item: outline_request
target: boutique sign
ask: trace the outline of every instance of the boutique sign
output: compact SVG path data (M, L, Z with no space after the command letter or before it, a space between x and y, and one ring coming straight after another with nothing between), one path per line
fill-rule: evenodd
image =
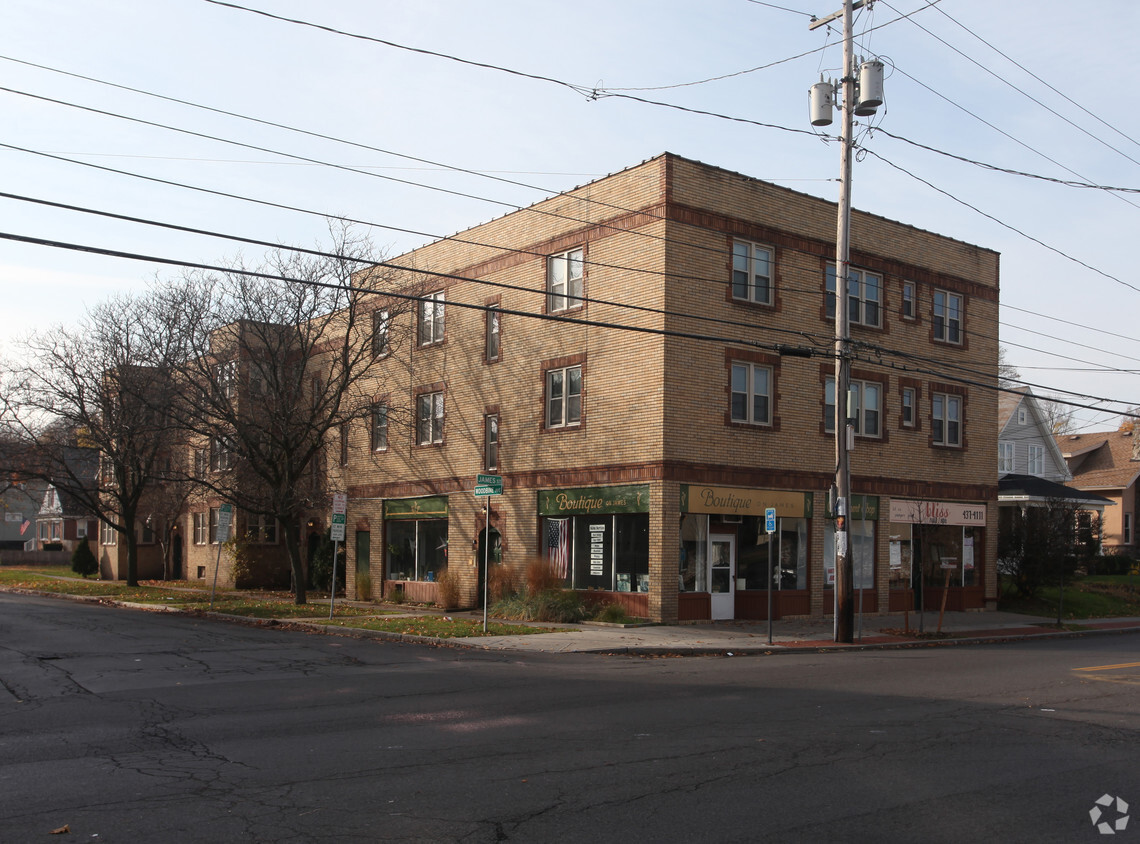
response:
M628 485L627 486L542 490L538 491L538 510L540 515L554 517L577 515L633 513L649 512L649 485Z
M811 494L778 490L760 490L740 488L688 485L682 484L680 490L680 512L704 514L765 516L767 508L775 509L777 518L811 518Z

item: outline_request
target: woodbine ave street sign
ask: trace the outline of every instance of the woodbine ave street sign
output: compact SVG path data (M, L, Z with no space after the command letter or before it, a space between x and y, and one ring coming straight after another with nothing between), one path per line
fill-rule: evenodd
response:
M476 478L476 483L474 491L474 496L479 497L502 494L502 477L497 475L478 474Z

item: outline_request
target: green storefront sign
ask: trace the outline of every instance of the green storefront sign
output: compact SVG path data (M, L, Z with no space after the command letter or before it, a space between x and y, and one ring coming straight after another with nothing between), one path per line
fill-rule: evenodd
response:
M445 495L421 498L385 500L383 504L383 515L385 520L418 519L443 519L448 518L448 499Z
M865 519L869 521L878 521L880 513L879 496L853 495L850 498L850 519L856 521ZM826 518L831 519L833 515L825 503Z
M649 485L627 485L623 486L544 490L538 491L538 513L543 516L553 516L588 515L598 513L645 513L649 511Z

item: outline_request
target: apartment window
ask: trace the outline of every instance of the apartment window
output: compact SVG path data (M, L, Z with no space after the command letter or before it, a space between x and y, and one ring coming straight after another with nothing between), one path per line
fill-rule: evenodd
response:
M582 393L582 366L572 366L563 368L548 370L546 376L546 419L548 428L561 428L580 425L581 419Z
M549 257L547 271L548 311L555 312L580 307L582 303L584 272L584 249L578 248Z
M444 342L444 318L445 296L443 290L428 295L419 304L419 346L426 346Z
M850 268L848 278L847 298L849 309L849 323L875 327L879 327L881 323L880 311L881 303L882 280L880 276L861 270ZM825 301L826 313L829 318L835 318L836 286L836 273L834 265L829 265L826 272L826 292Z
M417 444L426 445L442 443L443 439L444 407L444 395L442 391L421 394L417 398Z
M273 517L262 514L255 515L251 514L247 518L246 538L250 542L256 544L277 544L277 534L276 521Z
M917 314L916 297L916 285L912 282L904 282L902 286L902 316L906 319L915 319Z
M502 314L498 304L489 306L485 312L485 361L490 362L499 361L501 348L501 322Z
M372 357L384 357L390 353L390 313L388 309L383 309L372 312Z
M734 299L769 305L773 303L772 276L772 251L765 247L745 241L733 241L732 295Z
M117 544L117 531L109 524L102 522L100 524L100 544L106 546L113 546Z
M224 439L220 438L214 438L211 440L210 453L210 467L212 471L224 471L229 469L231 465L231 457L228 445Z
M76 528L76 539L86 539L88 535L88 525L87 521L78 521Z
M1027 474L1041 477L1044 473L1044 447L1039 445L1027 445Z
M208 514L204 512L195 512L193 515L193 541L195 545L205 545L209 543L209 529Z
M961 340L962 296L944 291L936 290L933 296L933 335L935 340L949 343L960 344Z
M209 470L209 453L208 449L201 448L193 449L194 469L196 477L204 477Z
M371 447L374 452L388 450L388 433L389 429L388 408L385 403L377 403L372 406L370 417Z
M733 363L731 367L730 406L730 417L733 422L761 425L771 424L771 393L772 371L769 367L748 363Z
M139 544L153 544L155 541L155 532L152 526L147 522L139 523L139 529L137 533L137 537Z
M489 414L484 417L484 470L490 472L498 470L499 466L499 416L495 414Z
M224 397L231 400L236 394L238 369L237 361L229 361L215 366L215 375L219 392Z
M916 390L913 388L903 388L901 397L902 409L902 424L907 427L914 427L916 419Z
M960 396L936 393L932 395L932 421L933 443L936 445L956 447L961 446L962 400Z
M881 400L882 388L880 384L866 381L852 380L849 387L849 396L847 413L856 434L867 437L879 437L881 432ZM828 378L825 384L824 423L826 431L833 432L835 419L835 378Z
M211 544L218 544L219 540L219 528L220 508L210 508L209 513L209 519L208 530L209 540ZM230 538L227 535L226 539Z
M999 442L998 470L1000 474L1009 474L1014 472L1015 448L1015 444L1011 442Z

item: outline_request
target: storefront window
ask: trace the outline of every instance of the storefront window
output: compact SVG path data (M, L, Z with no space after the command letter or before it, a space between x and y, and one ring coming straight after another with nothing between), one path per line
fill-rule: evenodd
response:
M980 532L973 528L950 525L914 525L914 534L916 550L922 568L924 584L937 589L946 585L948 573L950 586L976 586L975 535L980 536Z
M392 580L433 581L447 565L448 543L448 523L446 519L397 520L387 523L387 578Z
M889 572L889 588L894 589L906 589L910 587L912 558L912 524L891 524L889 538L890 567Z
M649 514L603 514L584 516L572 516L560 519L545 518L543 534L547 537L547 556L556 572L564 573L569 588L627 592L649 592Z
M708 592L707 568L708 516L703 514L685 514L681 519L680 529L681 539L678 579L678 587L681 592Z
M848 537L854 589L875 589L874 569L875 543L875 522L870 520L857 519L848 521ZM826 588L834 588L835 576L835 521L829 520L825 527L824 552L825 567L827 574Z

